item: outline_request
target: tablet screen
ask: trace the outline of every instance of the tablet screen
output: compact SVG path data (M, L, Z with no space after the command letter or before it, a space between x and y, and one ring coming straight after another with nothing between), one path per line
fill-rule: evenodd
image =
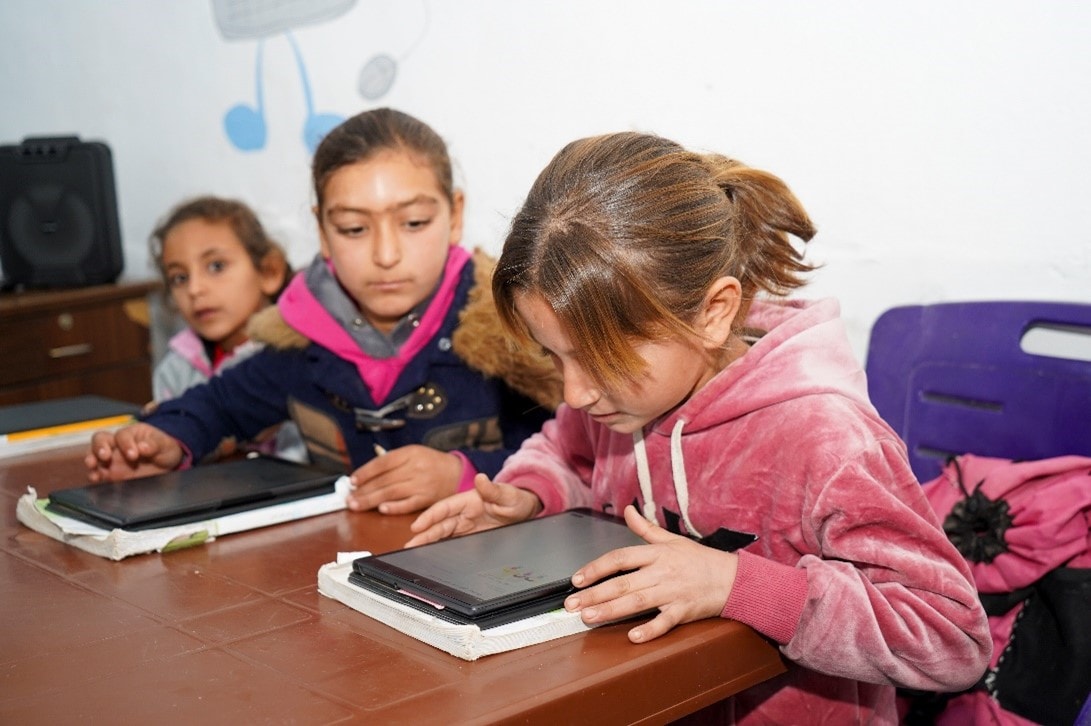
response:
M385 579L410 591L427 592L470 606L472 610L487 603L508 604L560 588L568 589L571 575L582 566L604 553L621 547L646 544L630 531L622 520L586 510L573 510L456 538L358 560L356 571Z

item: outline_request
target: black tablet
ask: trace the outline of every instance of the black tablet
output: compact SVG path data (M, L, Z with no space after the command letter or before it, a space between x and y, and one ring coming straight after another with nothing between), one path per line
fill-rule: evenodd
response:
M234 513L333 492L337 474L284 460L261 456L211 464L125 481L89 485L53 491L46 509L108 529L117 528L134 531L202 521Z
M482 628L490 628L561 607L565 597L574 591L569 579L579 568L606 552L622 547L646 544L620 519L582 508L416 547L355 560L349 582L451 622L476 624Z

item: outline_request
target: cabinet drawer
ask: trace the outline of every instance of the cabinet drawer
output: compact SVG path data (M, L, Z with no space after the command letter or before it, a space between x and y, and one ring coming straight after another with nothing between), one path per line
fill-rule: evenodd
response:
M65 398L86 395L97 395L141 405L151 400L151 367L147 361L136 361L114 367L38 381L33 381L13 386L0 387L0 406L5 406L59 398Z
M114 300L106 303L67 307L17 319L0 321L0 381L7 385L74 373L136 359L147 359L149 355L149 333L147 329L127 316L121 302Z

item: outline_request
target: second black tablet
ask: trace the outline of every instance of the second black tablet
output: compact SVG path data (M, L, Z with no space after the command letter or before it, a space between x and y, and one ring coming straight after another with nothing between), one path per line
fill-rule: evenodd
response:
M57 513L79 519L107 529L143 530L205 520L229 514L332 492L338 475L295 463L270 457L257 457L198 466L190 469L123 481L88 485L55 491L50 494L47 508Z

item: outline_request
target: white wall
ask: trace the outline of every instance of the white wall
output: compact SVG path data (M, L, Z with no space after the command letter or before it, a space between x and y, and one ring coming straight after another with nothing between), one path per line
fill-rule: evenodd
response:
M263 87L268 138L263 150L240 151L225 132L224 116L236 103L254 103L256 36L229 40L218 29L215 4L298 15L306 8L326 8L330 17L314 22L281 17L299 46L316 112L347 116L378 104L399 107L430 123L448 140L468 196L467 240L498 252L506 225L536 173L560 146L576 137L626 128L657 132L698 148L720 151L779 174L794 188L820 229L807 254L824 264L806 294L839 296L856 350L863 358L869 326L882 310L898 304L966 299L1089 299L1091 238L1086 221L1091 189L1091 4L1074 1L963 0L771 2L714 0L557 0L533 3L514 0L250 0L3 0L0 4L0 143L16 143L25 136L72 132L113 147L128 277L151 276L145 237L167 208L188 195L207 192L241 197L251 203L301 266L317 249L310 209L309 152L302 139L306 111L301 79L287 36L272 29L264 42ZM372 101L359 93L359 75L377 53L394 58L398 72L388 92Z

